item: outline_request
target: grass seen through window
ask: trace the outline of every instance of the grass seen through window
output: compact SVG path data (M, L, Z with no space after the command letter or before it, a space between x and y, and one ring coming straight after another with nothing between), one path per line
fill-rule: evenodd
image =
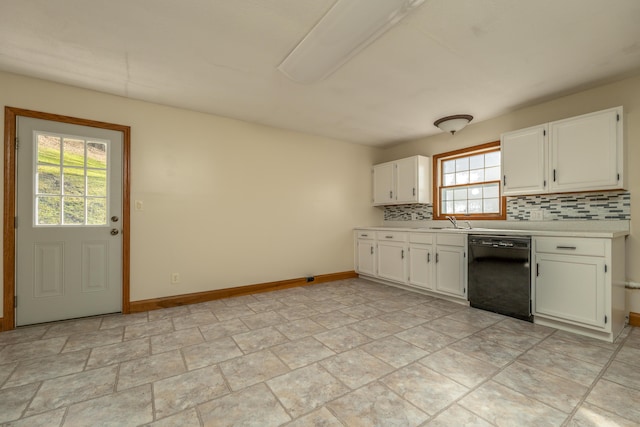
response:
M37 140L37 173L36 196L37 225L106 225L107 211L107 148L105 143L74 138L40 134Z

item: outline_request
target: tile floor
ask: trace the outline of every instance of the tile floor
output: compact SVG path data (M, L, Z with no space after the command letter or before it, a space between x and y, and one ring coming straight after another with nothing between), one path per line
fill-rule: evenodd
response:
M637 426L640 422L640 329L627 328L613 345L360 279L341 281L123 316L115 315L41 325L0 333L0 424L14 426L95 426L99 425L210 426L427 426Z

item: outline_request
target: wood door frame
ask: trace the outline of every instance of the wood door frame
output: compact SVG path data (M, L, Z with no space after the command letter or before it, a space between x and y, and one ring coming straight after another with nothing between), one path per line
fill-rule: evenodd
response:
M5 331L15 329L15 311L14 302L15 294L16 254L15 227L16 205L16 119L20 116L118 131L123 133L123 185L122 240L122 313L127 315L130 311L130 135L131 131L129 126L96 121L5 106L4 129L4 192L3 225L3 317L0 329Z

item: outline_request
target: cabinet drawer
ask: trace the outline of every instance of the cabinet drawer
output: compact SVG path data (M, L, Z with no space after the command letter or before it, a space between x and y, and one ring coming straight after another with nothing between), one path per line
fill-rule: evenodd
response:
M357 238L360 239L374 239L375 237L375 232L371 231L357 231Z
M606 248L605 245L605 240L601 239L583 238L557 238L536 238L536 252L541 253L550 253L572 255L580 255L604 257Z
M381 241L398 241L402 242L406 241L407 236L407 232L399 232L385 231L383 232L378 232L377 235L377 239Z
M437 245L462 246L460 247L466 246L465 235L461 234L437 234Z
M434 238L433 234L427 233L410 233L409 236L409 242L412 243L432 244L434 239Z

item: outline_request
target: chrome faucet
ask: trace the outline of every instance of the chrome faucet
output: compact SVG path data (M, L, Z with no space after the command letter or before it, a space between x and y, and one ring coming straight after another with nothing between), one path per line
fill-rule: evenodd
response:
M459 228L458 227L457 221L455 217L450 216L446 216L446 219L450 221L455 229Z

